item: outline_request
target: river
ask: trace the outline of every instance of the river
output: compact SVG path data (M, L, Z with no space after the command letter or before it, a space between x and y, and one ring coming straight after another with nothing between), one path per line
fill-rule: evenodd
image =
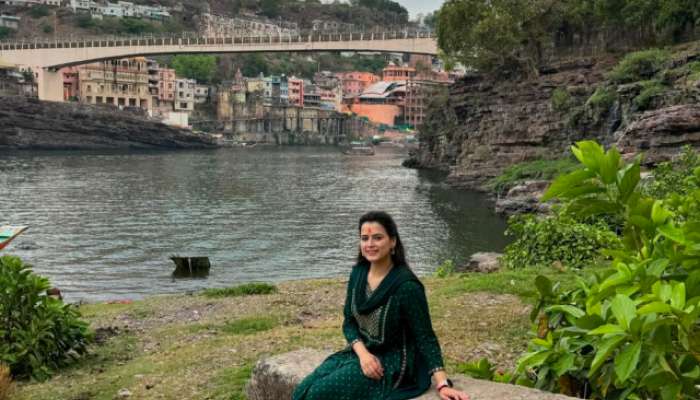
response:
M258 147L249 149L165 152L18 152L0 155L0 224L29 225L29 229L1 253L18 255L34 266L35 271L50 278L69 301L97 301L140 298L146 295L199 290L204 288L230 286L251 281L275 282L295 279L346 276L357 254L357 220L364 211L384 209L394 215L412 267L420 275L430 274L446 258L463 263L472 252L503 249L505 221L495 216L483 194L455 190L444 185L435 173L402 168L403 153L383 149L374 156L345 156L333 147ZM211 257L211 274L206 279L173 279L171 255Z

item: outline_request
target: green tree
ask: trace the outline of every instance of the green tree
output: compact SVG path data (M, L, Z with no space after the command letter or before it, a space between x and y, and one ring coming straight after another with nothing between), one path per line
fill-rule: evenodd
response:
M216 71L217 66L216 57L209 55L178 55L173 58L172 65L176 71L177 75L196 80L201 83L210 83L213 76Z

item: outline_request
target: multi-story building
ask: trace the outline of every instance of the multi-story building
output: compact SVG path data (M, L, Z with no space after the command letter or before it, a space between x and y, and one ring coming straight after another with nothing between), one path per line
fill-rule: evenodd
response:
M76 101L80 98L79 87L79 67L64 67L59 70L63 77L63 85L64 93L63 97L64 101Z
M354 72L349 72L337 73L336 76L340 81L342 85L344 97L355 97L359 95L370 85L381 80L378 76L369 72L352 71Z
M336 21L331 21L318 19L312 20L312 30L316 32L339 32L337 31L345 32L350 31L354 29L354 25L349 23L345 23Z
M15 16L6 14L2 14L1 16L0 14L0 27L4 27L17 30L18 28L19 30L20 21L21 21L20 17Z
M80 67L79 72L79 85L80 101L89 104L109 104L122 107L137 107L147 110L152 110L152 98L149 86L149 76L146 59L141 57L127 59L109 60Z
M229 17L205 12L200 15L198 22L198 31L202 34L208 37L221 36L245 36L266 35L297 36L299 32L297 24L295 23L280 21L272 21L268 19L255 16L243 17Z
M192 79L176 79L176 90L174 108L175 111L193 111L195 102L195 91L196 81Z
M175 96L176 76L175 70L170 68L160 68L158 72L158 95L159 105L168 104L172 107L175 100Z
M194 90L194 98L196 104L203 104L208 102L210 97L210 87L206 85L196 84Z
M40 5L55 6L57 7L61 5L61 0L0 0L0 4L3 4L17 6L23 6L28 7L36 5Z
M416 69L412 67L408 66L398 66L391 62L388 66L383 69L382 81L406 81L415 78L416 74Z
M304 89L303 96L303 107L320 107L321 101L321 95L318 86L315 85L309 82L304 82L303 91Z
M289 104L298 106L299 107L304 107L304 81L301 79L293 77L289 77L287 83L288 81L288 100Z

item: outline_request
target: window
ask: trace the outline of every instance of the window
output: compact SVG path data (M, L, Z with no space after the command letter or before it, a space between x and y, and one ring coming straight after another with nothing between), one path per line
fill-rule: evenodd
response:
M91 85L87 85L86 92L90 93L91 91Z
M180 102L180 108L187 109L187 103L182 102L181 104Z

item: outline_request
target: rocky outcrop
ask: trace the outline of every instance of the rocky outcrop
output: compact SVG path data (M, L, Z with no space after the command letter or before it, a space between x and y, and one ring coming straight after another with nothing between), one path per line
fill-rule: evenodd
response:
M679 148L685 145L700 147L700 104L684 104L646 112L619 134L616 145L622 154L633 155L641 150L645 153L644 161L651 164L668 160L677 153Z
M511 188L505 196L497 198L495 206L495 213L502 215L509 215L525 213L544 213L548 212L550 208L549 204L539 202L549 184L549 181L531 180L522 183Z
M500 268L500 263L499 259L503 254L492 252L479 252L473 254L470 258L467 264L456 269L457 272L470 272L489 273L498 271Z
M106 149L129 148L209 148L216 147L215 141L208 136L194 133L188 130L168 126L135 112L119 111L112 107L92 106L74 103L43 102L35 99L20 97L0 97L0 149Z
M618 61L610 56L577 60L550 67L542 67L537 78L468 75L451 86L447 95L435 96L419 132L420 148L407 164L419 168L434 168L449 172L447 180L453 186L476 190L486 190L484 184L513 164L539 158L559 158L569 154L569 146L578 140L593 139L607 146L616 143L627 153L645 152L649 164L666 160L684 144L700 146L699 109L696 105L700 96L699 82L692 83L684 64L700 56L700 48L691 55L676 55L660 90L643 107L638 100L645 88L645 83L639 82L615 86L606 80L607 73ZM499 208L508 213L534 207L531 201L515 203L506 198ZM614 94L612 102L588 103L596 89L605 87ZM643 114L641 107L656 109Z
M331 353L307 349L300 350L267 358L259 361L254 369L252 376L247 386L248 399L255 400L289 399L295 386L306 376L311 372ZM477 380L462 376L452 376L452 380L457 388L466 392L472 400L571 400L574 398L544 392L520 386L510 385L481 380ZM440 399L433 389L416 399L423 400L431 400Z

